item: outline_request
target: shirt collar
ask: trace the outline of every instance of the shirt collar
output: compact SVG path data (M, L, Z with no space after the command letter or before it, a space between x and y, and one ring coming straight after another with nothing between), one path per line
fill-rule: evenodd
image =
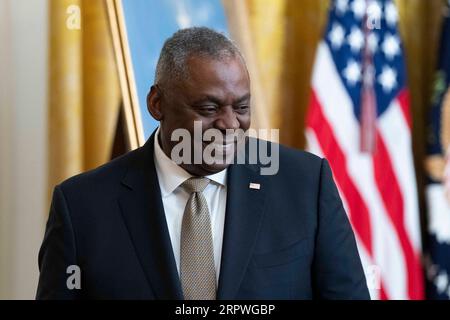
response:
M159 126L155 134L154 143L154 159L159 181L162 197L167 197L172 193L185 181L193 176L177 164L164 153L159 143L159 135L160 129ZM226 186L227 174L228 168L219 172L205 177L217 184L221 186Z

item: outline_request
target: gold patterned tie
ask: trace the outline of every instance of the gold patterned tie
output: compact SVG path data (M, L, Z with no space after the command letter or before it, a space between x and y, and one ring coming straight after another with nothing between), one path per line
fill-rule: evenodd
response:
M216 278L211 228L210 216L206 200L202 192L206 188L210 181L208 178L190 178L181 185L190 195L189 199L185 208L182 222L181 239L180 270L183 292L185 300L214 300L216 297Z

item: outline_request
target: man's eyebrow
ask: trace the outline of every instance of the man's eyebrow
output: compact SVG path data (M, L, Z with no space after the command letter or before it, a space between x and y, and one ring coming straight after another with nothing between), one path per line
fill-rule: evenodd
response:
M200 105L204 103L212 102L218 105L222 105L224 103L223 102L220 98L213 96L209 95L205 95L199 99L195 101L194 101L193 105ZM249 92L241 97L237 98L233 103L234 104L242 103L243 102L250 99L251 94Z
M252 94L248 93L243 96L235 100L234 103L236 104L246 101L250 99L251 95Z
M207 95L206 95L201 98L195 101L194 101L193 105L199 105L205 103L212 102L216 104L220 105L222 101L218 98L213 96Z

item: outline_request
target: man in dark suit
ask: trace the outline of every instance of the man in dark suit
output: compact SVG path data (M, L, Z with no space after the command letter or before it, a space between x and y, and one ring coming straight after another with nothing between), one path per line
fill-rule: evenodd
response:
M172 135L178 128L195 134L194 121L201 121L201 132L212 129L222 134L225 142L200 140L201 152L213 143L217 154L230 155L236 160L237 140L228 140L229 132L250 128L250 79L244 61L236 46L224 36L207 28L192 28L179 31L166 41L158 63L155 83L148 96L148 110L161 125L144 146L92 171L74 177L55 187L46 233L39 256L40 276L37 299L314 299L370 299L353 233L340 199L327 161L308 153L270 144L273 150L277 148L278 173L270 175L262 175L260 162L240 164L216 161L184 161L177 164L173 152L178 146Z

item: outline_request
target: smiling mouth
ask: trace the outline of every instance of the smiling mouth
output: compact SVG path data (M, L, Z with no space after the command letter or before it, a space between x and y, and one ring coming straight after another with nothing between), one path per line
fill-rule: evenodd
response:
M203 141L203 145L204 147L209 146L213 146L213 147L217 154L218 152L217 156L220 156L229 154L235 151L236 141L234 141L230 143L216 143L207 141Z
M215 148L224 149L232 148L236 143L235 141L227 143L218 143L207 141L203 141L203 145L206 146L211 145L215 147Z

